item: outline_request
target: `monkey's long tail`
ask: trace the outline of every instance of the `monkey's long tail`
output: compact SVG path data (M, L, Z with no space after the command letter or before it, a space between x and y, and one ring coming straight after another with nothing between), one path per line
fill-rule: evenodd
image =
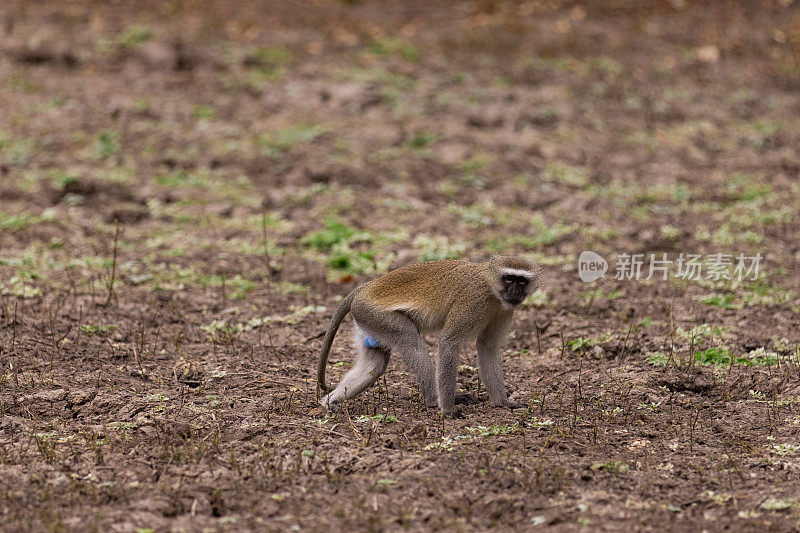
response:
M343 319L350 310L352 301L355 295L356 291L354 290L343 299L332 319L324 338L322 351L320 353L318 365L317 381L321 389L326 393L333 389L326 384L325 377L326 367L329 354L334 338Z

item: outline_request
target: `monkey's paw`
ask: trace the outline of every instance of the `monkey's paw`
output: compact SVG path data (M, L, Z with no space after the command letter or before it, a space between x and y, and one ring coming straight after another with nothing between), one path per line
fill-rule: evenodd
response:
M337 399L332 401L328 400L326 396L326 398L321 399L320 404L325 410L336 413L342 412L343 402Z
M477 396L470 393L456 393L455 398L455 403L462 405L470 405L479 403L481 400Z
M503 406L509 408L513 410L514 409L527 408L526 404L514 401L514 400L507 399L503 401Z

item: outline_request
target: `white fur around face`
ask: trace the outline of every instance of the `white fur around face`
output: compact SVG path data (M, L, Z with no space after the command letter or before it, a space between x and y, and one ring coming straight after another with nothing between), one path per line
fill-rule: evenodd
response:
M523 277L529 280L534 277L534 273L526 270L508 268L504 268L500 270L500 274L505 276L506 275Z

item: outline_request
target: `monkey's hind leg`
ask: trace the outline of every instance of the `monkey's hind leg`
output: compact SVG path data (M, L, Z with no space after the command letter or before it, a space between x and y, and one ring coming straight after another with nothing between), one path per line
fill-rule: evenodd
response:
M434 371L427 345L421 335L415 323L408 317L401 313L393 311L385 313L380 312L363 313L356 309L358 315L358 322L365 332L369 332L368 340L372 340L383 346L388 346L391 352L400 354L407 369L419 380L420 388L426 407L436 407L438 403L434 378Z
M357 355L353 368L348 371L334 390L320 400L323 407L336 409L342 400L353 398L374 384L387 368L389 359L389 351L385 348L379 346L375 340L367 336L357 324L355 330L355 340Z

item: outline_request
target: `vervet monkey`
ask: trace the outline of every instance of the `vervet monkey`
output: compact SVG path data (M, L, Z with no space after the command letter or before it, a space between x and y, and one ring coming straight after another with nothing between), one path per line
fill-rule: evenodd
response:
M358 287L343 299L325 335L318 365L318 384L326 394L321 400L323 407L336 407L342 400L354 397L375 383L387 368L390 354L398 351L407 367L418 377L426 406L431 407L438 405L443 414L450 417L462 417L455 405L459 353L470 343L476 342L480 378L485 385L492 405L519 408L525 406L508 398L504 382L501 364L501 349L506 338L514 309L530 294L539 276L539 268L533 261L513 256L494 256L486 262L476 263L460 260L443 260L403 266ZM325 382L325 373L328 356L336 332L348 311L355 320L355 340L358 351L355 363L332 392ZM422 334L439 332L435 372Z

